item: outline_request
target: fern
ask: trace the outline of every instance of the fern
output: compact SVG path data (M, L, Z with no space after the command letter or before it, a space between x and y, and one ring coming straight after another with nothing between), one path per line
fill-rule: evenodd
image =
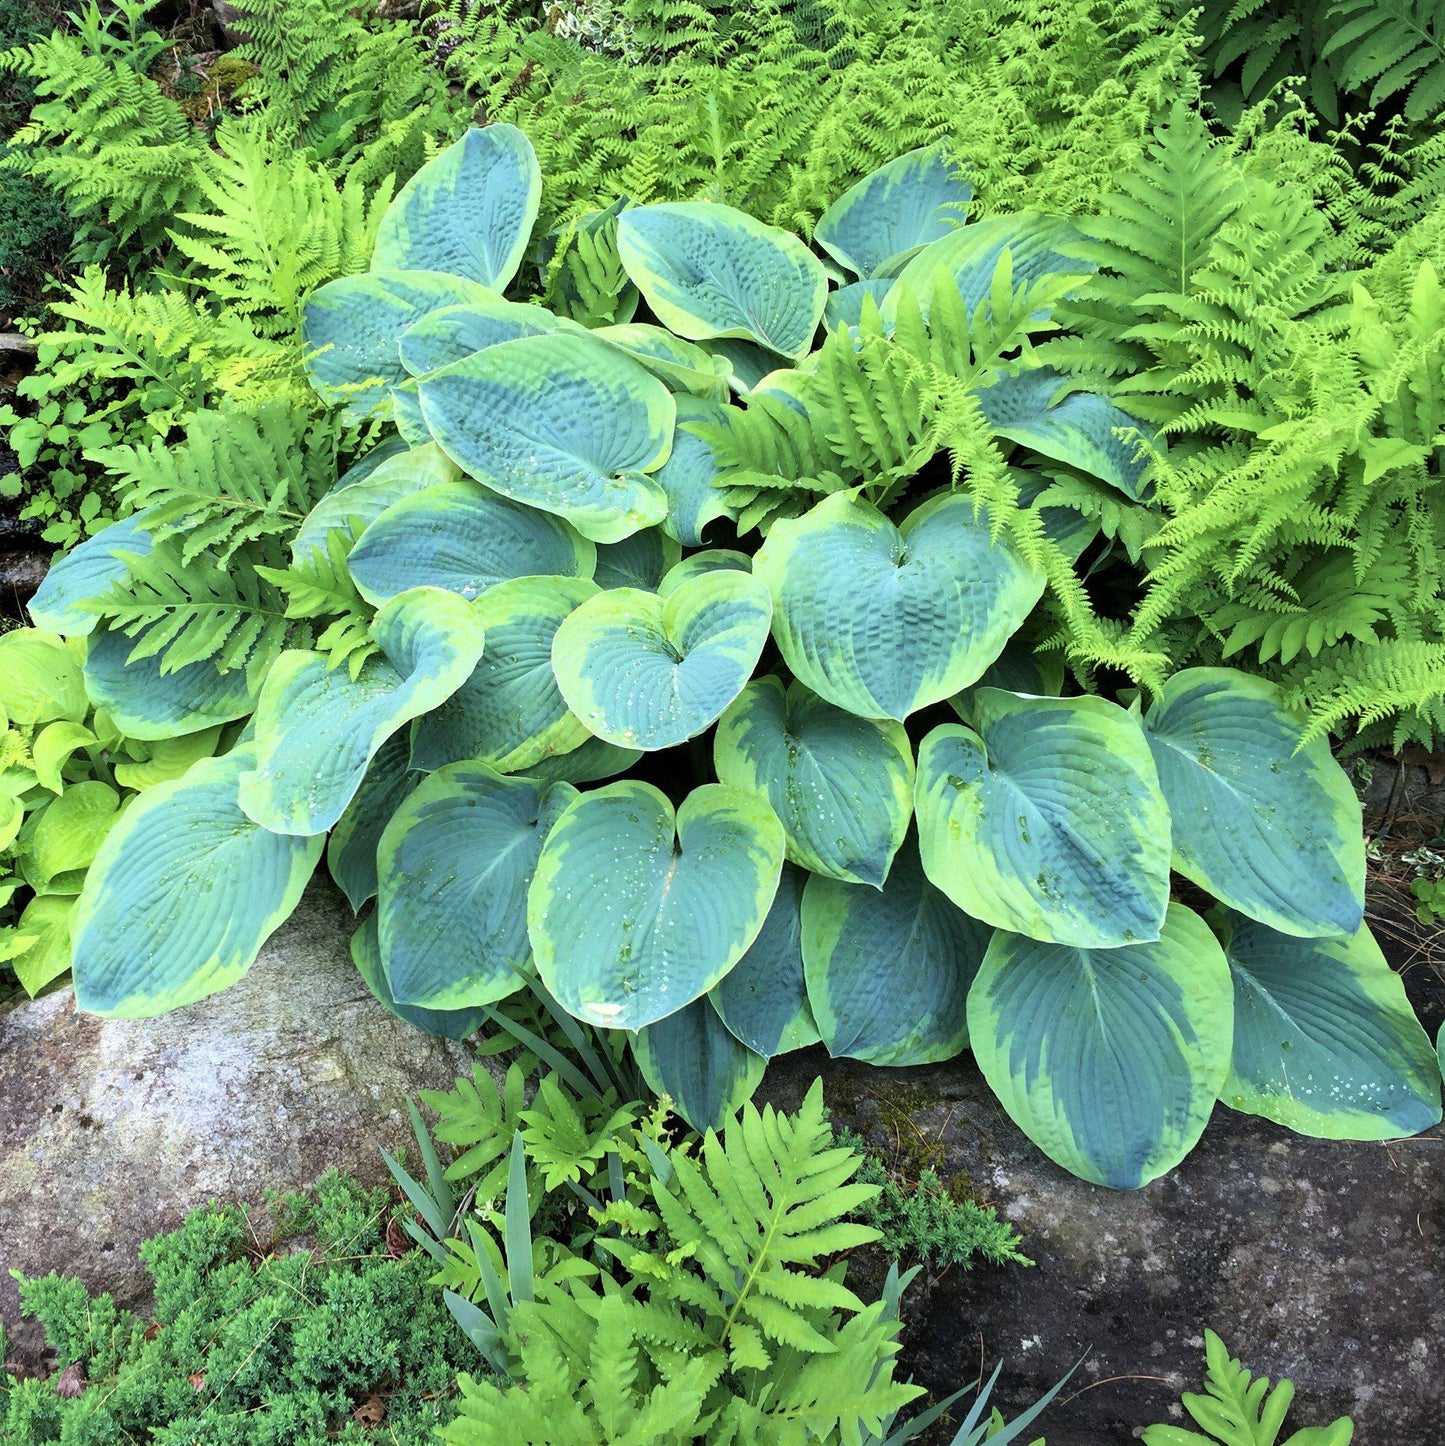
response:
M1404 95L1404 115L1413 120L1423 120L1445 108L1445 5L1439 0L1334 0L1329 11L1329 22L1336 27L1321 51L1322 59L1335 58L1345 87L1363 93L1368 86L1368 102L1373 108L1388 99Z
M375 609L360 596L346 564L353 541L342 529L327 531L325 548L316 548L294 559L289 567L256 566L259 577L279 589L286 598L285 616L289 619L329 620L311 642L312 629L303 630L301 646L311 646L328 656L330 667L346 666L354 681L366 663L381 652L370 631Z

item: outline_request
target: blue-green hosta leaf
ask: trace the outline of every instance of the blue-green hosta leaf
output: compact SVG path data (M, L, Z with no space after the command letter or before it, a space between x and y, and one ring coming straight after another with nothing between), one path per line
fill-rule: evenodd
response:
M794 234L763 223L732 207L702 202L678 202L630 208L619 217L617 237L620 260L660 321L673 332L691 339L746 338L784 356L798 358L808 351L824 310L828 279L820 262Z
M592 575L599 588L606 589L627 587L657 592L663 578L681 559L680 544L660 528L649 528L617 543L598 545L595 570Z
M430 488L458 481L461 470L434 444L428 443L388 457L352 484L334 489L319 500L301 524L291 544L293 560L299 562L326 551L328 534L335 529L355 538L361 536L367 527L398 501Z
M586 601L557 629L552 658L558 685L570 708L592 733L620 746L655 750L673 746L707 729L736 697L751 676L768 636L772 606L766 589L749 575L722 569L699 576L678 586L666 597L632 588L611 589Z
M432 439L421 409L418 383L414 377L403 383L391 386L392 420L399 435L408 447L417 448L430 444Z
M892 259L948 235L965 220L967 203L973 198L973 188L946 159L943 145L939 143L901 155L855 184L823 213L814 231L814 240L845 268L859 277L875 276Z
M389 738L371 760L358 791L329 835L326 856L328 870L356 914L377 892L376 850L382 833L395 810L422 776L409 769L410 743L405 733L398 733Z
M1012 377L1005 376L975 394L985 418L995 433L1104 481L1133 500L1140 500L1148 462L1139 456L1145 430L1139 421L1105 398L1087 391L1073 391L1055 403L1054 399L1069 380L1050 367L1037 367Z
M742 552L725 549L705 549L690 555L674 566L663 576L656 590L665 599L686 582L704 574L719 571L734 571L751 574L752 559Z
M548 831L567 805L579 796L570 784L541 785L531 780L506 778L481 763L466 761L443 768L422 782L396 811L383 834L378 852L380 950L393 999L402 1004L449 1010L491 1003L514 992L522 981L518 971L531 960L526 921L526 896Z
M665 530L686 546L701 546L703 531L712 520L735 516L727 504L725 491L712 484L719 470L713 448L689 424L719 425L727 418L729 409L721 403L683 395L676 400L676 423L669 458L654 476L667 495L668 513L662 524Z
M667 496L651 474L668 457L677 408L665 386L637 363L588 335L561 332L501 343L421 379L419 387L423 412L432 435L462 469L493 489L526 504L564 517L593 542L615 542L663 519L667 511Z
M1345 773L1332 756L1324 735L1301 747L1305 724L1284 706L1276 684L1227 668L1192 668L1172 675L1144 720L1174 824L1174 868L1241 913L1297 937L1352 936L1362 922L1365 860L1361 807Z
M1441 1122L1440 1072L1430 1042L1408 1002L1402 982L1364 926L1352 939L1293 937L1235 915L1226 952L1233 972L1235 1017L1232 1069L1219 1097L1232 1108L1265 1117L1298 1132L1330 1139L1389 1139L1417 1133Z
M354 963L371 992L384 1007L408 1024L424 1033L460 1041L473 1035L486 1020L487 1012L484 1006L457 1010L432 1010L399 1004L393 999L382 963L378 932L378 914L373 910L351 935L350 952Z
M253 760L248 746L221 758L201 760L178 780L156 785L134 801L108 835L88 873L75 915L73 971L77 1003L82 1010L118 1017L149 1017L193 1002L237 982L249 968L264 941L294 909L320 857L324 840L271 833L244 816L237 803L238 778Z
M866 298L871 298L874 304L881 308L884 299L894 283L891 279L879 279L854 282L829 293L825 311L825 322L830 332L842 324L851 328L860 326Z
M146 509L110 525L53 561L27 609L35 627L67 636L86 636L98 625L92 605L129 575L128 557L147 557L153 548L153 538L144 525L154 509Z
M928 734L919 747L916 800L921 857L929 879L963 910L999 928L1054 943L1104 949L1158 938L1169 897L1170 816L1138 717L1098 697L1038 698L982 688L976 696L975 728L945 723Z
M737 1039L728 1029L706 996L663 1019L639 1030L632 1048L645 1082L656 1094L669 1097L676 1112L696 1130L721 1130L752 1096L762 1080L768 1062Z
M552 755L567 754L587 741L590 732L570 711L559 690L552 666L553 640L562 622L598 589L586 578L519 577L491 588L475 605L476 618L485 631L485 650L471 675L452 696L416 723L412 745L412 766L426 771L466 759L482 760L501 774L529 770Z
M820 1035L808 1002L802 954L802 898L809 875L793 865L785 863L774 900L760 933L739 962L710 992L710 999L729 1030L741 1042L764 1059L820 1042Z
M674 335L662 327L644 323L629 322L595 328L589 333L615 346L638 361L674 391L721 402L729 396L728 378L732 369L725 358L715 356L696 343Z
M509 302L498 296L484 302L449 307L430 312L406 330L398 340L399 353L403 366L414 379L466 358L491 346L525 336L540 335L565 328L566 323L541 306Z
M528 777L540 782L568 782L578 785L613 778L631 769L642 756L642 750L622 748L590 735L579 747L566 753L553 753L538 760L524 771Z
M250 714L256 702L243 667L221 673L210 660L197 661L170 672L162 672L158 655L127 661L137 640L103 626L89 635L84 673L86 691L94 707L105 710L124 735L143 741L170 739Z
M989 300L996 267L1004 251L1010 252L1013 288L1018 289L1051 275L1085 278L1095 267L1065 254L1062 249L1078 242L1078 234L1068 222L1040 213L1027 211L978 221L956 229L918 252L902 269L882 308L884 319L892 321L899 298L905 291L913 297L927 320L938 275L945 274L955 283L969 312Z
M730 392L746 394L777 366L777 354L747 339L718 337L702 342L704 349L726 361L729 369L728 380Z
M522 260L540 203L542 175L528 137L511 125L495 124L471 130L421 168L392 200L380 223L371 264L373 270L421 269L461 276L499 292L512 280Z
M1081 950L999 932L988 950L968 998L968 1026L974 1054L986 1079L1013 1120L1049 1157L1081 1178L1115 1188L1137 1188L1177 1165L1199 1139L1228 1072L1234 1008L1228 964L1218 943L1203 920L1181 905L1170 905L1160 940L1116 949Z
M778 885L784 853L783 830L765 802L716 783L695 789L676 812L659 789L628 779L580 796L558 819L545 843L528 898L528 928L538 973L553 996L575 1017L600 1025L635 1030L670 1015L710 990L742 958L762 927Z
M1022 643L1016 637L1010 639L997 659L986 669L977 682L949 699L949 704L964 722L971 722L978 693L984 688L997 688L1020 694L1056 697L1062 692L1065 670L1061 653L1041 651Z
M492 293L475 281L427 270L373 271L340 278L317 288L304 307L302 329L307 374L316 392L328 406L340 406L353 418L365 418L389 398L389 389L408 379L397 345L402 334L431 311L468 303L484 304Z
M381 464L407 452L409 446L404 439L396 435L390 435L371 447L363 455L341 474L328 490L333 492L367 479L374 474Z
M722 716L714 742L714 764L720 781L764 796L777 814L786 833L788 858L813 872L850 882L882 887L891 863L906 834L913 807L914 764L908 739L901 724L860 718L822 700L799 682L786 689L780 679L768 675L751 682Z
M559 518L501 496L467 477L414 492L391 505L368 525L347 560L351 575L363 597L376 606L415 586L436 586L471 601L503 581L525 577L589 577L597 561L596 547Z
M27 727L62 719L82 723L88 711L86 683L76 651L61 636L36 629L16 628L0 635L0 709L7 720ZM128 651L132 640L122 639Z
M245 814L278 834L323 834L337 822L360 787L368 765L384 742L406 723L440 704L467 680L483 650L483 629L473 607L454 594L437 589L420 588L393 598L377 612L370 630L383 655L370 658L353 680L345 668L333 668L325 655L310 651L287 651L273 664L257 704L255 722L256 766L240 778L240 802Z
M800 519L777 522L754 560L754 573L773 594L777 643L793 673L822 697L860 716L898 720L973 683L996 657L1042 595L1043 577L1030 571L1006 540L990 541L988 520L975 518L972 502L963 494L942 494L912 511L899 528L874 507L846 492L827 497Z
M897 854L883 890L813 875L808 881L802 902L802 950L809 1003L823 1042L834 1057L854 1057L878 1065L919 1065L953 1058L968 1045L966 1004L969 986L986 950L991 930L959 911L924 875L911 837Z

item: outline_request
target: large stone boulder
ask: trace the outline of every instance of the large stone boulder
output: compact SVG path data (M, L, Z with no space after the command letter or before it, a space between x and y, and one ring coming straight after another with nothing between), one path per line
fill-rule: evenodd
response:
M379 1151L412 1140L405 1102L421 1088L445 1088L471 1065L466 1051L414 1031L377 1004L348 958L351 912L331 887L318 882L239 985L188 1008L153 1020L104 1020L78 1013L68 988L0 1016L0 1309L16 1355L33 1358L40 1342L32 1325L20 1326L12 1267L32 1276L59 1269L130 1304L144 1300L149 1281L135 1254L145 1238L176 1226L187 1211L212 1199L260 1203L269 1189L285 1191L309 1184L334 1165L375 1181L386 1175Z

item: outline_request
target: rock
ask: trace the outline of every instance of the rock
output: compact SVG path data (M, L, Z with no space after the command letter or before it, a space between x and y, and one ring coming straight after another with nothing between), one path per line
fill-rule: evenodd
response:
M882 1071L826 1057L817 1049L773 1062L762 1093L780 1107L794 1108L818 1073L834 1116L891 1158L939 1149L928 1161L945 1180L968 1187L1017 1226L1034 1265L947 1272L906 1297L904 1367L939 1396L965 1385L1003 1359L996 1399L1010 1416L1025 1408L1085 1355L1077 1375L1037 1425L1051 1446L1119 1446L1156 1421L1179 1422L1178 1392L1202 1389L1204 1326L1212 1326L1253 1371L1293 1378L1299 1391L1294 1428L1352 1414L1361 1446L1436 1446L1445 1402L1438 1343L1445 1338L1445 1132L1382 1145L1308 1139L1219 1106L1201 1142L1177 1170L1137 1192L1114 1192L1082 1182L1053 1165L1009 1121L970 1059L924 1069Z
M231 49L248 42L249 36L243 27L246 16L244 6L231 3L231 0L212 0L211 7L224 49Z
M26 548L0 550L0 614L18 621L25 618L24 609L39 587L49 567L50 549Z
M0 1015L0 1309L13 1350L33 1362L41 1341L33 1322L19 1323L16 1287L5 1272L14 1267L31 1276L59 1269L131 1306L143 1302L150 1282L135 1253L142 1240L178 1225L185 1213L211 1199L260 1203L268 1190L298 1189L336 1165L373 1182L387 1177L379 1151L413 1141L405 1104L419 1089L447 1087L471 1066L469 1052L411 1030L374 1000L348 958L351 913L335 890L317 883L240 984L171 1016L135 1021L105 1020L77 1013L68 987Z

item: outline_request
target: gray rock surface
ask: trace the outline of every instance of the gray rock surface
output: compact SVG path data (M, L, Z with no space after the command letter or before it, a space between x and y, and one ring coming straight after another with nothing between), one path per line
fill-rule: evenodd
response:
M289 1190L310 1183L334 1165L375 1181L386 1175L378 1150L412 1140L405 1102L421 1088L445 1088L471 1065L462 1048L419 1034L378 1005L348 959L351 912L329 885L316 884L241 983L187 1009L152 1020L103 1020L77 1013L69 988L19 1006L0 1018L0 1308L15 1354L33 1357L39 1343L32 1325L20 1329L12 1267L32 1276L59 1269L132 1305L145 1297L150 1280L136 1258L137 1246L212 1198L260 1203L268 1189Z

